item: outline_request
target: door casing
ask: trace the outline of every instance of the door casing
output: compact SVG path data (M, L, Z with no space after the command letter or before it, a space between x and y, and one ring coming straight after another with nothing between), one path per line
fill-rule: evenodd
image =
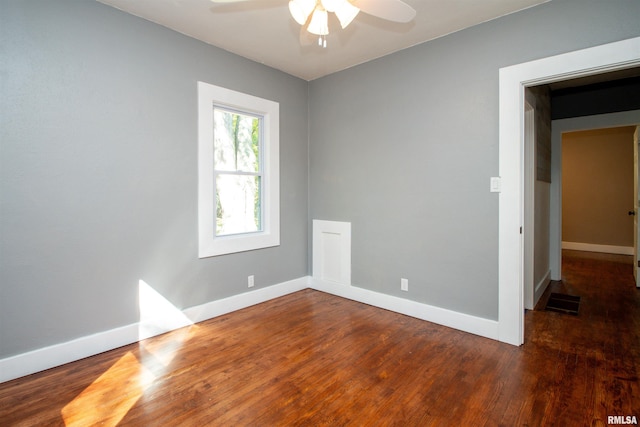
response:
M639 154L639 147L638 145L639 141L640 125L636 127L633 138L634 156L634 268L633 268L636 287L640 287L639 247L638 247L640 240L638 221L638 217L640 214L640 206L639 179L640 172L639 170L640 164L638 156Z
M499 69L499 173L501 180L501 191L499 197L499 226L498 275L499 279L498 324L498 340L520 346L524 341L524 316L523 277L524 257L522 228L524 224L524 113L525 102L524 93L526 87L533 86L640 66L640 37L575 51Z

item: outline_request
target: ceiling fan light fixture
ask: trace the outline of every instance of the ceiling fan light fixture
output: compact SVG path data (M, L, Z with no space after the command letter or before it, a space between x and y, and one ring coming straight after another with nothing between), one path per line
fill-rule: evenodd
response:
M323 8L328 12L335 12L336 8L341 1L342 0L321 0L320 3L321 3Z
M316 0L289 0L289 9L292 16L297 23L304 26L306 22L316 6Z
M316 7L311 18L311 20L307 28L307 32L321 36L329 35L328 26L328 15L327 11L320 7Z
M345 29L353 20L357 16L360 11L360 9L351 4L348 0L338 0L337 5L335 9L335 14L340 22L342 29Z

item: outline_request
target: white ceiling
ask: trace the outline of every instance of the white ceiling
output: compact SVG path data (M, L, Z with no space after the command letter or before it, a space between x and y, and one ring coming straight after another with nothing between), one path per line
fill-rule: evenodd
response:
M412 22L405 24L394 23L362 13L345 30L341 30L335 16L330 17L330 33L327 39L328 46L325 50L315 43L316 39L301 37L300 27L290 15L287 0L253 0L237 3L215 4L208 0L97 0L106 4L260 63L267 65L306 80L312 80L432 39L551 0L403 0L417 11L417 16Z

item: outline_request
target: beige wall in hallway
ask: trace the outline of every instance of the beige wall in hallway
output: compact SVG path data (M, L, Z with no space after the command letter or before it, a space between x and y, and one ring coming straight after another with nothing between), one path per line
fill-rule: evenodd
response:
M633 126L565 133L562 138L562 240L566 242L585 243L589 244L633 247L633 217L627 214L633 207Z

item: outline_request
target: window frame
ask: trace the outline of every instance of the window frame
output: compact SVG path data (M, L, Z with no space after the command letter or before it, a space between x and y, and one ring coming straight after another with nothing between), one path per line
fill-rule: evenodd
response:
M198 82L198 219L199 258L203 258L278 246L280 242L279 169L279 103L199 81ZM215 107L233 110L239 113L262 117L261 165L262 169L262 196L261 200L262 216L262 231L216 236L216 199L214 167L214 111Z
M213 118L215 128L215 117L216 111L239 116L247 117L258 120L259 124L259 144L257 160L258 162L258 170L253 172L242 170L234 170L221 167L216 167L215 152L215 129L214 132L214 159L213 166L214 186L216 197L218 194L217 179L224 177L230 177L232 176L239 177L243 176L248 177L260 178L259 190L260 198L260 214L259 229L254 231L246 231L234 233L218 234L217 225L213 227L216 237L263 232L264 207L262 205L264 190L264 167L263 162L264 140L264 116L244 111L240 111L232 109L225 105L213 104L214 120Z

